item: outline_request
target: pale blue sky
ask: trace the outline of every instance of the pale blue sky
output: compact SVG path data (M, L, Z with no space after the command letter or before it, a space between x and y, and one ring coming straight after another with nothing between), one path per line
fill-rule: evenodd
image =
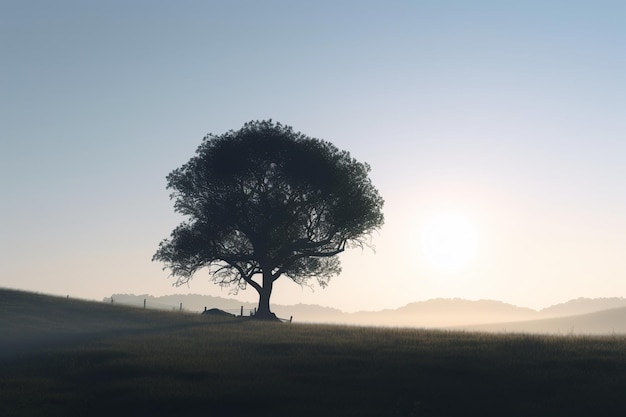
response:
M1 252L0 286L99 299L114 293L201 293L228 296L200 274L189 287L174 289L159 265L149 261L158 244L179 221L165 190L165 176L191 157L205 134L240 128L246 121L272 118L311 136L329 140L372 166L372 178L385 200L386 226L373 238L377 253L356 251L343 256L344 272L324 290L302 290L285 280L277 282L274 303L316 303L349 310L386 308L435 297L490 298L536 308L582 296L626 296L626 1L53 1L0 1ZM454 274L433 269L420 253L419 236L428 218L445 211L460 212L474 223L482 241L475 261ZM256 299L256 294L249 289L240 299Z

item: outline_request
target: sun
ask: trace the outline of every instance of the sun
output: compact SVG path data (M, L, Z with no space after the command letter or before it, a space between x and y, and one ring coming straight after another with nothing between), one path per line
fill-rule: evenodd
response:
M478 232L474 225L469 219L462 215L457 213L442 213L427 220L424 226L421 238L421 249L431 265L437 269L444 271L457 271L463 269L473 260L476 255L478 247Z

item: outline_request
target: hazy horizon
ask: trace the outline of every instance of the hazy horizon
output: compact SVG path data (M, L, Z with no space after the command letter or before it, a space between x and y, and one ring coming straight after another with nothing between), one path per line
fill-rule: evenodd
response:
M336 309L306 304L286 305L274 304L273 312L283 320L301 324L326 324L344 326L354 326L452 330L509 333L565 335L611 335L626 334L626 298L605 298L601 299L578 299L539 310L535 310L495 301L471 301L460 299L437 299L409 304L401 308L376 311L362 311L349 313ZM245 303L237 300L203 295L175 295L156 297L145 295L114 294L112 298L105 298L99 302L91 302L94 309L101 303L119 306L131 306L140 309L172 311L176 314L180 311L194 315L198 313L217 315L251 316L256 308L256 303ZM0 298L9 300L21 297L25 300L42 295L27 292L21 293L0 288ZM72 302L62 297L47 300L60 307Z
M340 308L313 303L299 303L288 304L272 303L282 307L292 307L297 306L336 310L348 314L365 312L367 313L399 310L405 307L435 305L439 303L466 303L478 305L483 304L498 304L536 312L540 312L568 306L575 310L578 303L587 305L591 304L604 305L606 308L598 308L597 311L614 308L626 307L626 297L579 298L567 300L537 309L521 305L510 304L499 300L487 299L474 300L456 297L458 298L434 298L426 300L418 300L394 307L374 310L361 310L347 311ZM120 293L114 293L98 301L109 302L113 297L114 301L119 297L123 299L134 299L140 304L143 299L152 299L156 300L171 299L171 302L163 304L157 301L154 307L167 307L177 309L180 303L186 304L182 301L188 298L205 297L213 297L219 301L241 303L246 307L254 308L258 302L257 298L246 302L235 295L228 295L224 296L194 293L180 294L169 294L157 296L147 293L140 294ZM222 308L218 305L203 304L191 309L197 311L202 311L202 308ZM239 308L239 304L233 306Z
M173 288L161 264L150 262L159 244L181 220L169 199L164 176L190 159L206 133L220 134L252 120L273 119L307 135L330 141L372 167L371 178L384 200L385 226L371 237L376 250L350 250L341 255L343 270L324 290L301 288L284 277L275 282L272 304L315 304L349 311L386 309L435 298L486 299L539 310L574 298L626 297L626 118L626 3L615 1L482 1L300 2L278 1L196 2L132 1L84 2L24 0L0 6L0 51L3 57L0 136L2 257L0 287L97 300L118 293L163 295L192 293L230 297L200 272L188 287ZM236 297L242 301L257 302L257 293L250 288Z

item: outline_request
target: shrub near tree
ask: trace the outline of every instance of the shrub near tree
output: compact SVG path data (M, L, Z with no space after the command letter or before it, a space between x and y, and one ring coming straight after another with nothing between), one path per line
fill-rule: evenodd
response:
M235 292L250 286L259 293L259 302L256 318L276 319L270 308L270 298L275 280L284 276L303 286L313 279L323 288L332 277L340 272L339 254L348 248L367 245L370 234L383 224L383 200L369 178L370 165L359 162L327 141L308 137L287 126L269 121L251 121L238 130L218 135L208 134L191 159L166 177L176 211L189 219L173 230L170 237L161 242L152 260L162 262L176 280L175 285L187 284L199 269L207 268L214 283L232 288Z

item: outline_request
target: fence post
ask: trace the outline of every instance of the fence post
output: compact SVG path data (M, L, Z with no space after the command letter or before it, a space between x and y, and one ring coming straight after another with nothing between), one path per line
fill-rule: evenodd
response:
M241 306L240 312L240 316L243 317L243 306Z
M289 323L291 323L293 318L293 316L290 316Z
M180 311L182 311L182 307L183 305L181 301L180 306L179 312Z
M112 296L111 298L111 304L115 303L114 302L114 300Z
M146 300L144 297L143 304L143 308L146 309Z

